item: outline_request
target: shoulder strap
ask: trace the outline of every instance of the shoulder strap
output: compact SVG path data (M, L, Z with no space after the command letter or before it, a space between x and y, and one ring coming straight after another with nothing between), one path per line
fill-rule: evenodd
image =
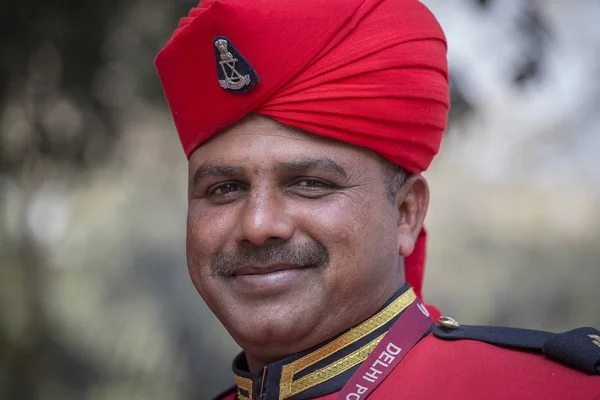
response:
M554 335L544 343L542 350L545 355L552 359L566 364L592 375L600 375L600 331L589 327L582 327L563 333Z
M600 331L590 327L579 328L566 332L557 334L543 331L505 327L460 325L454 319L452 324L447 324L443 318L450 319L446 317L442 317L437 321L441 324L434 326L433 332L436 337L446 340L475 340L503 347L520 350L536 351L545 355L549 358L591 375L600 375Z

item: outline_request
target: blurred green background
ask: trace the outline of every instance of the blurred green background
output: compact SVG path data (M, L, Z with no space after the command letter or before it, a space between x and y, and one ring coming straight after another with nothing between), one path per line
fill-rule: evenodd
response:
M153 66L154 57L195 1L117 0L3 0L0 5L0 399L23 400L206 399L233 383L229 365L238 349L198 296L187 276L184 248L186 201L186 163ZM459 320L474 324L496 324L559 331L585 325L600 327L600 94L600 4L596 1L426 0L447 32L452 80L452 112L442 151L427 175L433 196L428 217L429 253L425 298Z

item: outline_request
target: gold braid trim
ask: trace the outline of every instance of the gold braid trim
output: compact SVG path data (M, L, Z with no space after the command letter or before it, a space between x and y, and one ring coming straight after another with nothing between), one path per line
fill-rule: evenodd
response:
M307 375L293 382L292 383L292 391L290 397L303 391L320 384L340 374L364 361L386 334L384 333L366 345L347 356L321 369Z
M247 378L241 377L237 375L234 374L236 384L238 388L238 394L237 396L238 400L250 400L250 398L248 397L243 396L239 391L239 389L245 390L251 398L252 394L252 380Z

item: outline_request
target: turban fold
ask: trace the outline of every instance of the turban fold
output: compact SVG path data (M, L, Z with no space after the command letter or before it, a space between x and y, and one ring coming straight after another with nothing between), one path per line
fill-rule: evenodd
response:
M251 112L266 116L286 125L370 149L412 173L420 173L428 167L439 148L447 117L449 103L446 43L443 31L430 11L417 0L204 0L181 23L169 42L156 58L156 66L185 152L188 157L205 141ZM215 57L215 40L224 36L258 76L256 85L244 93L233 93L221 87L217 73L219 65ZM406 278L420 298L424 271L425 235L423 230L412 255L405 259Z

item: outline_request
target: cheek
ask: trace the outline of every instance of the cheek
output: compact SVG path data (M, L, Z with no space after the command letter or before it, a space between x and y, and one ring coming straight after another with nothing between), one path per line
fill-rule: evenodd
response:
M336 202L334 203L321 206L311 209L305 214L304 218L307 223L308 230L315 239L321 242L331 251L339 250L339 248L349 248L356 244L355 242L360 239L355 236L353 231L358 223L357 219L355 214L349 210L346 202Z
M325 207L320 207L306 216L313 222L308 225L307 231L317 240L324 244L330 254L330 267L327 272L329 285L337 287L344 286L349 289L371 284L369 276L374 279L392 272L397 267L390 262L396 252L396 224L392 206L378 201L366 201L358 202L354 199L348 198Z
M338 200L322 206L311 212L309 218L312 218L314 226L319 226L327 240L341 246L352 247L362 249L366 247L370 247L371 243L379 239L373 238L373 234L381 234L384 230L389 232L390 223L384 217L384 213L388 211L383 209L384 205L379 202L372 199L362 199L359 201L355 198L345 196Z
M367 234L365 227L371 227L380 221L373 221L365 211L366 204L359 203L349 198L344 198L325 207L320 207L308 214L310 222L308 230L314 238L324 244L330 253L331 269L330 273L339 274L345 274L362 273L364 269L368 268L368 259L371 246L371 239Z
M231 223L234 219L231 214L231 210L214 208L212 209L203 209L190 203L187 220L187 228L186 249L188 265L191 274L195 284L198 284L197 280L209 275L210 265L215 255L227 245L227 239L232 237L232 225Z

